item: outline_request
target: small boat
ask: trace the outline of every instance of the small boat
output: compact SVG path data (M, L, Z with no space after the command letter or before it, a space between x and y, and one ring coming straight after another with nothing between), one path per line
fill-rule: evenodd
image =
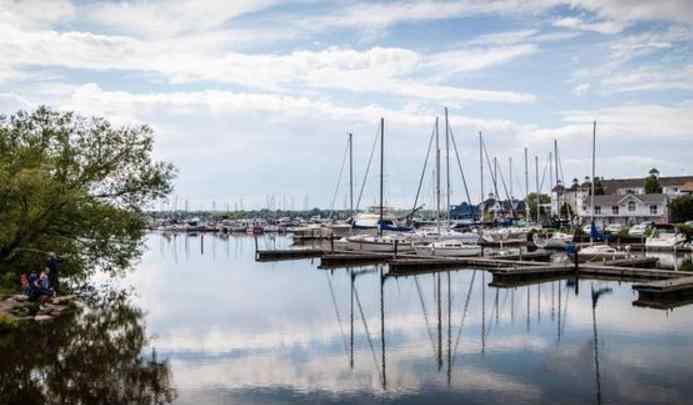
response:
M469 243L465 243L464 241L453 239L446 240L441 240L422 245L414 245L417 255L430 256L454 257L467 256L477 256L481 255L482 249L480 245Z
M569 243L573 241L573 236L562 232L554 232L549 238L542 237L537 234L534 235L533 240L534 243L537 247L547 249L564 249L567 245Z
M594 245L580 249L578 254L583 256L596 257L610 257L614 258L619 257L626 257L631 254L627 251L620 251L610 246L606 245Z
M672 249L680 247L683 247L687 239L685 235L674 230L656 230L652 236L646 239L645 243L646 249Z
M410 239L401 235L367 235L358 235L347 238L349 249L359 251L382 252L395 252L395 244L397 244L397 251L400 252L414 250Z

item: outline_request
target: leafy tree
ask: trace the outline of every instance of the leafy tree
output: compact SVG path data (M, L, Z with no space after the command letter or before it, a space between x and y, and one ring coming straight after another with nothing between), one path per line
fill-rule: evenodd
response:
M672 222L677 223L693 220L693 196L683 196L672 199L669 204L669 208Z
M58 112L42 106L31 113L19 112L9 117L0 117L0 237L0 273L14 270L41 269L45 264L46 252L55 252L65 260L61 275L83 280L95 270L114 272L123 271L142 251L145 226L144 208L171 192L175 169L170 163L154 161L151 156L153 144L152 131L148 126L114 127L104 118L85 118L70 112Z
M662 193L662 187L660 183L658 178L659 172L655 167L649 171L649 176L645 180L644 187L645 193L650 194Z
M537 199L539 202L539 204L547 204L551 202L551 200L549 196L545 194L539 194L532 192L527 195L527 202L529 209L531 219L537 219ZM542 216L544 214L544 210L542 209L539 211Z

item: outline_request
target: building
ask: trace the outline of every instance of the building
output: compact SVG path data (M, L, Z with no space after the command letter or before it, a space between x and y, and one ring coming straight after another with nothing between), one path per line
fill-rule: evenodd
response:
M479 218L479 205L471 205L467 202L463 202L458 205L451 205L450 210L450 215L451 219L458 220L470 219L473 220Z
M602 180L601 183L604 188L605 194L625 195L630 193L640 195L645 193L645 184L646 178L633 178L629 179L620 179ZM662 193L672 198L680 196L693 194L693 176L675 176L673 177L658 177L659 184L662 186Z
M668 223L670 218L668 205L671 198L665 194L643 194L629 193L624 195L616 194L600 195L594 196L594 216L596 224L606 225L614 223L619 223L625 225L631 225L644 222ZM583 223L587 223L592 216L589 199L582 204L577 216L581 218Z
M491 194L488 199L481 204L481 209L483 213L483 218L487 220L496 221L512 218L514 213L514 218L526 218L527 210L525 201L516 199L508 200L498 200Z
M660 177L659 182L663 189L661 194L645 194L644 185L645 179L617 179L601 181L605 194L595 196L595 221L600 224L620 223L626 225L644 222L669 223L670 217L668 205L672 198L693 193L693 177ZM570 188L566 188L559 184L553 188L551 198L551 212L553 217L559 217L560 207L567 205L572 215L572 219L579 223L588 223L591 218L590 198L591 186L588 178L584 183L580 184L575 181Z

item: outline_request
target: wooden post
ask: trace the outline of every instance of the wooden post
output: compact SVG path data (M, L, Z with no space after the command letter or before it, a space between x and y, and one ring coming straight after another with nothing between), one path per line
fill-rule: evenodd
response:
M330 238L331 248L331 252L334 253L334 237L332 237Z
M399 240L395 239L394 244L394 258L397 258L398 252L398 246Z

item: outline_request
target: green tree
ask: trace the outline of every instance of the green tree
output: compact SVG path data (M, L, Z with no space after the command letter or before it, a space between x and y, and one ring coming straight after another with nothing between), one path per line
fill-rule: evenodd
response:
M655 167L649 171L649 176L645 180L644 187L645 193L649 194L653 194L662 193L662 187L660 183L658 178L659 172Z
M672 222L677 223L693 220L693 196L683 196L672 199L669 204L669 208Z
M70 112L58 112L41 106L33 112L19 112L9 117L0 117L0 228L0 273L40 268L45 264L46 252L56 252L65 261L61 275L82 280L96 270L117 272L125 269L141 254L145 227L144 208L171 192L175 169L170 163L154 161L151 156L153 144L152 131L148 126L115 127L103 118L86 118Z
M545 194L541 194L537 195L537 193L532 192L527 195L527 202L529 209L530 215L530 219L537 219L537 199L540 204L547 204L551 202L551 200L549 196ZM544 216L544 209L541 209L540 214Z

